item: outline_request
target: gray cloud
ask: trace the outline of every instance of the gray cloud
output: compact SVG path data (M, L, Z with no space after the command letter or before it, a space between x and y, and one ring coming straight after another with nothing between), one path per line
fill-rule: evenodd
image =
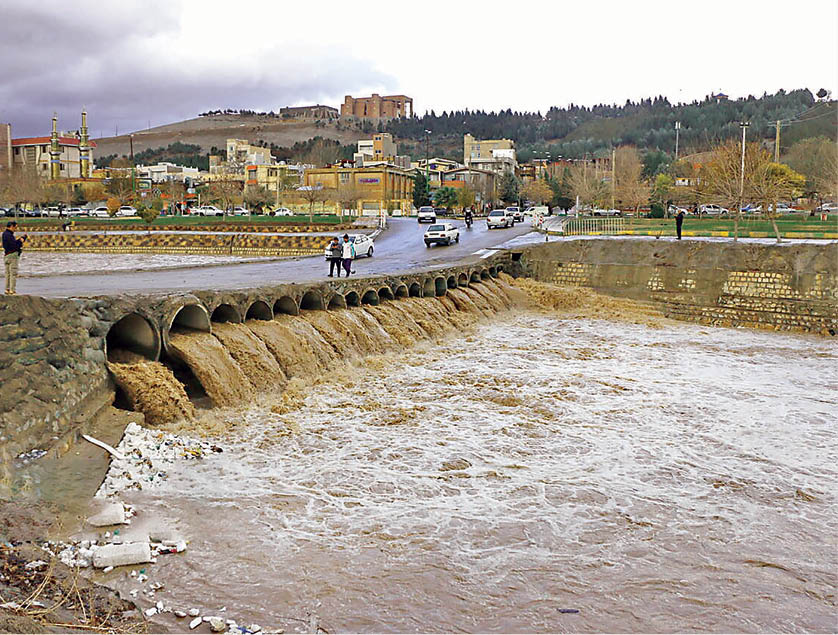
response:
M54 1L33 3L22 1L5 2L0 27L0 58L5 66L0 91L0 122L11 122L14 137L48 134L52 112L59 114L59 126L66 130L78 128L82 106L86 107L92 136L113 134L116 127L123 132L192 117L203 110L229 107L271 110L300 101L326 101L374 85L392 85L395 80L370 68L369 63L317 45L284 47L280 44L263 46L258 56L236 56L235 47L210 37L189 44L181 35L185 13L177 2L124 1L108 3L85 1L67 4Z

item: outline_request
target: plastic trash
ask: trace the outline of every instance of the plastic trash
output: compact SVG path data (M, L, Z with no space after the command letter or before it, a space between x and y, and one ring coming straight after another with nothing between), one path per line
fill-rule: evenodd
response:
M151 558L150 545L146 542L138 542L134 543L129 543L106 545L96 550L93 555L93 565L97 568L104 568L110 566L118 566L150 562Z

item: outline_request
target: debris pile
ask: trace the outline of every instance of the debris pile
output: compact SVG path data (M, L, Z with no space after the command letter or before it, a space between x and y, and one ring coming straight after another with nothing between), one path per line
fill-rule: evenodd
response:
M168 478L168 471L174 462L180 460L201 459L205 456L223 451L220 447L212 443L173 435L144 428L133 422L127 426L122 440L117 448L119 456L113 456L110 468L105 479L96 495L98 497L108 497L127 490L134 489L141 490L156 485Z

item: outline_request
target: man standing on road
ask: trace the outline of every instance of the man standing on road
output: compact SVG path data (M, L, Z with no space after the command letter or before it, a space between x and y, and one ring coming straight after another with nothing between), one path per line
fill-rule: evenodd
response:
M330 256L329 261L330 264L328 277L332 277L336 269L337 273L337 277L340 277L341 264L342 260L342 248L337 237L334 237L329 246L329 252Z
M349 235L345 234L343 238L342 253L342 264L348 278L351 272L352 260L356 257L354 243L350 241Z
M4 259L5 263L6 281L5 293L8 295L16 295L16 280L18 271L18 267L23 245L26 239L25 235L20 238L15 238L14 233L17 227L16 221L11 221L7 223L7 229L3 232L2 241L5 255Z
M685 214L683 208L679 208L675 216L676 226L677 240L681 240L682 232L682 226Z

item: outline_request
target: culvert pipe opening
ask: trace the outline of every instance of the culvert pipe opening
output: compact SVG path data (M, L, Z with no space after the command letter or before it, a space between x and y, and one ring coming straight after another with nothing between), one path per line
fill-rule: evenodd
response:
M297 315L300 313L296 302L291 296L282 296L274 303L274 314Z
M421 297L422 293L422 288L418 282L412 282L409 287L409 297Z
M329 310L333 310L338 309L347 308L347 302L345 298L339 294L335 294L329 301L327 308Z
M209 316L205 308L197 304L183 305L175 315L171 323L170 330L197 330L209 332L211 329Z
M464 287L468 286L469 279L466 273L461 273L458 277L458 284L460 287Z
M476 271L475 271L471 273L470 278L470 282L475 283L481 282L480 281L480 274Z
M375 306L379 305L379 301L380 302L378 293L375 290L371 289L365 292L361 300L363 305L364 304Z
M490 278L491 277L488 270L484 269L480 271L480 279L482 280L486 280Z
M266 301L257 300L251 304L246 313L246 320L254 319L258 320L269 321L273 319L273 313L270 307Z
M378 292L379 300L394 300L394 295L392 291L389 287L382 287Z
M447 290L447 286L445 278L441 277L437 277L434 282L434 295L438 296L442 296L446 294Z
M434 279L430 278L426 278L423 283L422 294L425 297L433 297L436 293L436 288Z
M395 291L395 297L398 299L405 298L409 296L408 286L404 285L399 285Z
M300 308L303 310L324 310L324 302L321 295L313 291L308 291L302 297L300 303Z
M211 317L211 322L220 323L239 323L242 321L238 310L230 304L221 304L213 310Z
M456 278L453 276L449 276L447 280L447 288L450 289L456 289L458 285L457 282Z
M106 337L107 359L112 362L130 362L132 356L138 356L155 362L159 357L161 345L159 333L148 319L138 314L132 313L123 317L110 327Z
M361 304L361 300L359 295L357 292L351 291L344 296L346 305L349 307L359 307Z

